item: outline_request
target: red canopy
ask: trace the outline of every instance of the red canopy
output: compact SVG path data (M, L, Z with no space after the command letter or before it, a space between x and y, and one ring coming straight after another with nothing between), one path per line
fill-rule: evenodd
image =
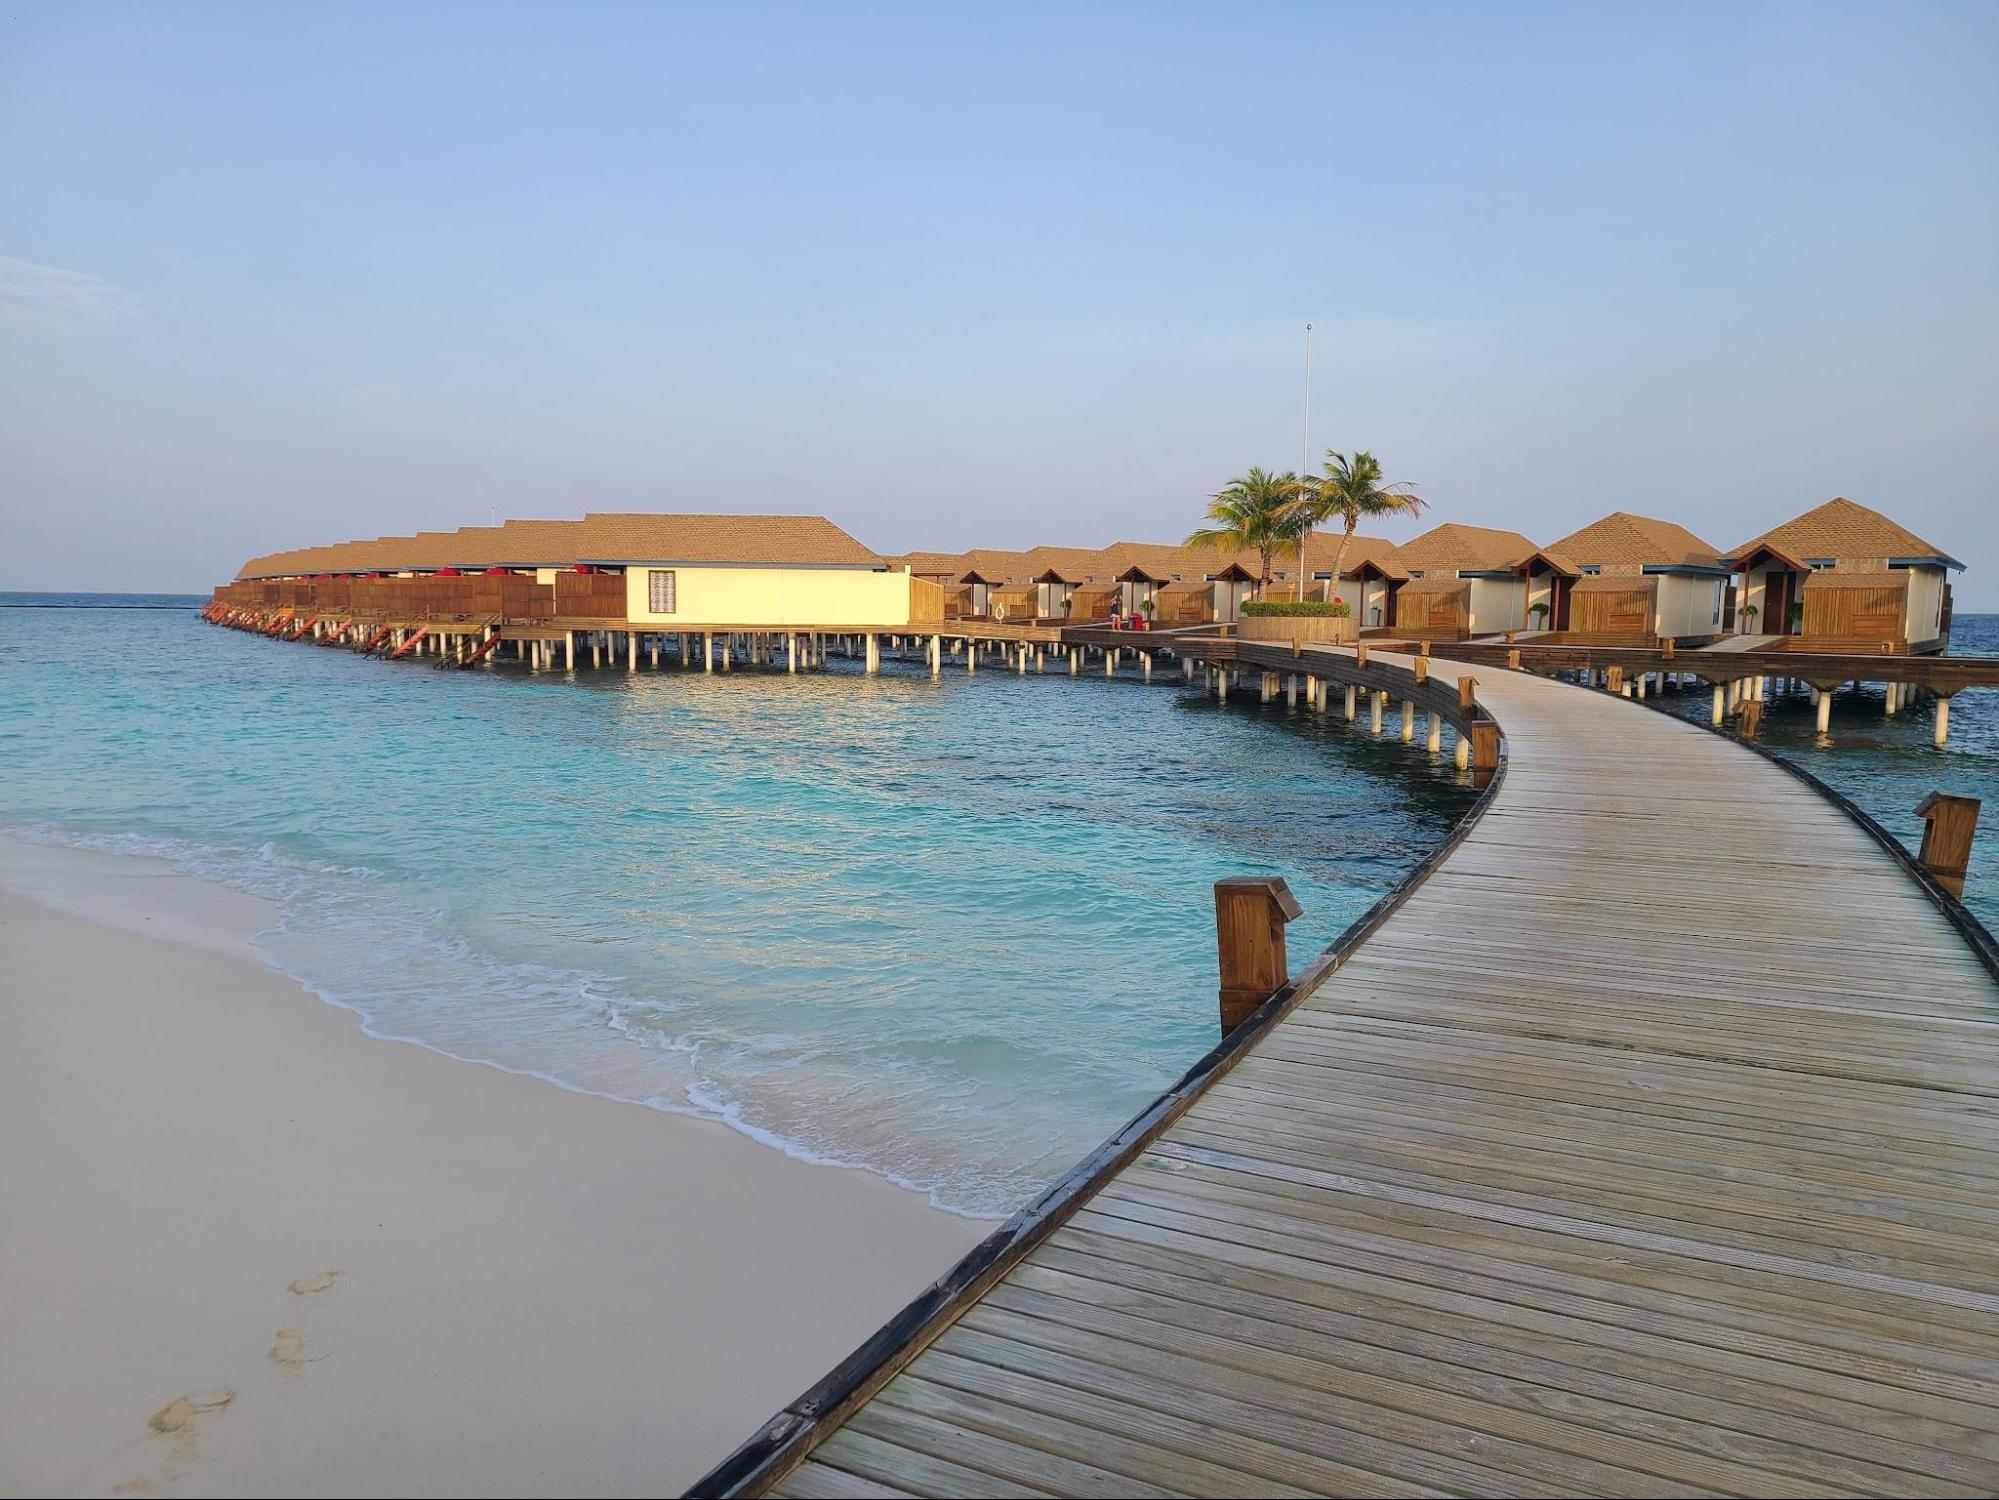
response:
M485 576L504 576L508 574L509 570L503 567L492 567L484 570Z
M460 570L453 567L446 566L436 570L435 576L444 577L453 577L460 576Z
M594 574L597 570L593 565L583 564L577 564L574 571L580 574Z

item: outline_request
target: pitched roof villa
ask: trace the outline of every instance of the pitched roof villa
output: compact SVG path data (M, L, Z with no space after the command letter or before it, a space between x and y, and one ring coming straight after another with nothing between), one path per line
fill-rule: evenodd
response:
M391 572L498 567L572 567L582 564L684 563L711 566L809 566L887 569L882 558L825 517L807 516L641 513L591 513L579 520L534 520L312 547L250 559L236 575L241 580L323 573Z
M1439 639L1530 629L1611 645L1669 638L1691 646L1732 631L1843 650L1939 650L1949 635L1949 570L1964 566L1932 543L1872 509L1840 496L1752 538L1726 555L1676 522L1616 510L1542 548L1518 531L1446 521L1399 546L1381 538L1322 530L1309 537L1303 554L1278 550L1267 559L1271 596L1346 603L1362 630L1400 630ZM974 617L1079 621L1144 610L1156 624L1233 623L1267 564L1257 553L1130 541L1094 548L1054 546L880 555L823 516L593 512L572 520L534 519L293 549L250 559L236 576L244 584L320 578L422 579L464 573L529 575L527 582L554 588L560 608L591 601L583 616L619 617L618 584L630 589L629 618L650 620L674 610L648 608L652 599L689 598L707 620L800 619L809 599L817 622Z
M1535 545L1524 533L1452 522L1440 524L1395 549L1401 565L1417 578L1448 577L1503 572L1535 550Z
M1939 649L1947 638L1949 613L1948 571L1965 566L1938 547L1875 510L1844 497L1836 497L1731 549L1725 561L1743 580L1739 613L1766 634L1807 637L1830 648L1924 651Z
M1715 573L1724 572L1718 551L1689 530L1672 522L1617 510L1550 544L1546 551L1570 561L1584 570L1633 567L1657 570L1698 570Z

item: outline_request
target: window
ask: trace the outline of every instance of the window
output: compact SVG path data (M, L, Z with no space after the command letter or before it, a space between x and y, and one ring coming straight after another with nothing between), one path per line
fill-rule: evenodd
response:
M672 614L676 612L677 573L672 570L649 570L649 612L656 614Z

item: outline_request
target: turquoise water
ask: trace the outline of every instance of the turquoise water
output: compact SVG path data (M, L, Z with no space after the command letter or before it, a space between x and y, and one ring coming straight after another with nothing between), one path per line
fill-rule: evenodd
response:
M283 920L259 941L276 965L366 1017L369 1029L599 1093L718 1116L796 1154L868 1167L966 1212L1006 1212L1096 1144L1216 1040L1211 882L1229 873L1283 872L1307 909L1292 931L1294 963L1321 948L1442 837L1472 796L1447 763L1351 732L1341 717L1260 708L1133 680L927 671L894 664L873 680L841 661L826 675L458 672L276 642L200 624L186 600L103 600L171 608L0 608L0 830L155 855L279 901Z
M1971 689L1953 698L1947 745L1940 750L1933 744L1934 712L1926 701L1888 717L1878 684L1858 694L1844 690L1835 699L1827 736L1816 733L1816 710L1806 694L1771 698L1763 720L1762 744L1805 768L1858 803L1913 850L1919 847L1924 826L1913 810L1932 790L1981 798L1984 804L1963 900L1988 928L1999 930L1999 689ZM1962 656L1999 656L1999 615L1960 615L1953 621L1951 651ZM1711 694L1703 690L1661 700L1675 710L1705 723L1711 712Z

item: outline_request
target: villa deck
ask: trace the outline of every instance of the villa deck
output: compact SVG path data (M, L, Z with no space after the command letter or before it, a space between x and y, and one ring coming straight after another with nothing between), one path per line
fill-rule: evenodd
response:
M1507 768L1468 836L1364 943L1301 980L1288 1008L1121 1137L783 1414L694 1492L798 1496L1255 1494L1948 1495L1999 1490L1999 985L1923 886L1855 821L1777 765L1674 717L1525 672L1485 671L1476 691L1507 736ZM1410 658L1228 645L1223 659L1372 685Z

